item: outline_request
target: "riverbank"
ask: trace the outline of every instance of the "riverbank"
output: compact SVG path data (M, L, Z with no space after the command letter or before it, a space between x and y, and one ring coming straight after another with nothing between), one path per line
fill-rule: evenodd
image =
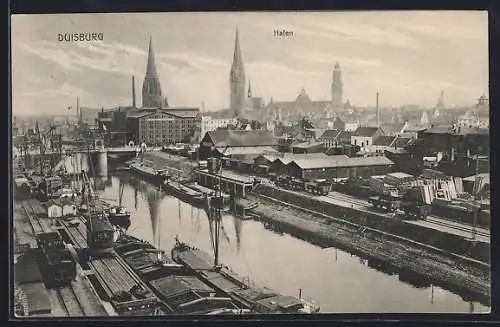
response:
M339 222L319 213L313 215L302 207L293 207L289 204L275 201L271 198L254 193L248 195L249 200L259 201L259 206L251 210L264 221L272 224L275 228L324 247L336 247L347 251L365 258L378 260L403 271L409 271L422 276L439 286L466 297L474 298L485 304L490 305L490 270L483 265L474 265L455 258L424 250L418 247L396 241L389 236L372 232L364 227ZM313 210L315 207L307 207Z

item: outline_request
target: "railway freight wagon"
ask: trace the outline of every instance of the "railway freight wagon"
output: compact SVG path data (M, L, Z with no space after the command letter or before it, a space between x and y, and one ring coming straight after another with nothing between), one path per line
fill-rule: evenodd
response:
M104 216L94 215L90 215L87 220L87 237L88 247L90 251L94 253L99 252L109 252L113 250L113 245L114 229L108 220Z
M273 178L276 185L287 189L301 191L306 191L313 194L318 195L326 195L330 192L331 188L331 184L324 180L307 181L300 179L295 178L288 176L277 176Z
M41 251L39 263L40 269L43 273L45 281L48 286L59 286L69 284L76 276L76 263L69 250L65 246L59 233L54 231L47 231L36 235L37 243Z
M391 197L391 196L384 195L382 196L373 196L369 198L368 202L372 204L375 208L380 209L386 212L393 212L400 208L400 201L396 198Z

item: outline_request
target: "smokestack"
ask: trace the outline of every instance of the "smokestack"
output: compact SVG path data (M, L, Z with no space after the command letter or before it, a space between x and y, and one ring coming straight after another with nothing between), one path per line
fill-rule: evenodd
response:
M377 91L376 96L376 113L377 127L380 127L380 115L379 98L379 94Z
M136 101L135 84L135 78L136 77L132 76L132 105L135 109L136 105Z

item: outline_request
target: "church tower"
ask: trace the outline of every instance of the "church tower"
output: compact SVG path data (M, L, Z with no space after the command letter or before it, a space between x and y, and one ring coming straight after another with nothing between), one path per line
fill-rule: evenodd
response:
M163 98L159 79L156 68L155 59L152 41L152 38L150 38L149 45L149 49L147 65L146 72L142 88L142 106L146 108L162 107L163 103Z
M343 98L342 100L343 87L340 67L338 61L335 65L333 73L333 79L331 87L332 97L332 105L334 109L339 109L342 105Z
M230 87L230 109L234 114L235 117L241 117L243 113L245 105L245 75L239 42L239 33L237 29L236 31L235 46L234 50L233 61L231 68L229 81Z

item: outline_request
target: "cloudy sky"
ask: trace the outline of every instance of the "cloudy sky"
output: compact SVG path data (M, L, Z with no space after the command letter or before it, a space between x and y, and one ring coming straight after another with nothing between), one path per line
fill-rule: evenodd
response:
M250 79L254 96L263 96L266 102L272 97L276 100L293 100L303 87L313 100L329 100L333 66L337 60L343 70L344 98L357 105L374 105L377 90L381 95L381 104L388 106L406 104L434 105L442 89L445 93L445 102L448 106L474 103L477 97L488 92L488 47L487 16L486 12L419 12L291 13L192 13L21 15L12 17L12 56L13 114L25 114L45 112L64 113L70 105L74 105L78 95L82 106L107 107L131 104L131 77L135 75L138 104L146 66L148 40L152 35L162 88L172 106L201 106L203 101L207 110L227 108L229 100L229 71L233 54L235 29L238 25L247 79ZM103 33L103 42L58 42L58 33L95 32ZM293 37L281 38L272 35L276 29L293 31Z

